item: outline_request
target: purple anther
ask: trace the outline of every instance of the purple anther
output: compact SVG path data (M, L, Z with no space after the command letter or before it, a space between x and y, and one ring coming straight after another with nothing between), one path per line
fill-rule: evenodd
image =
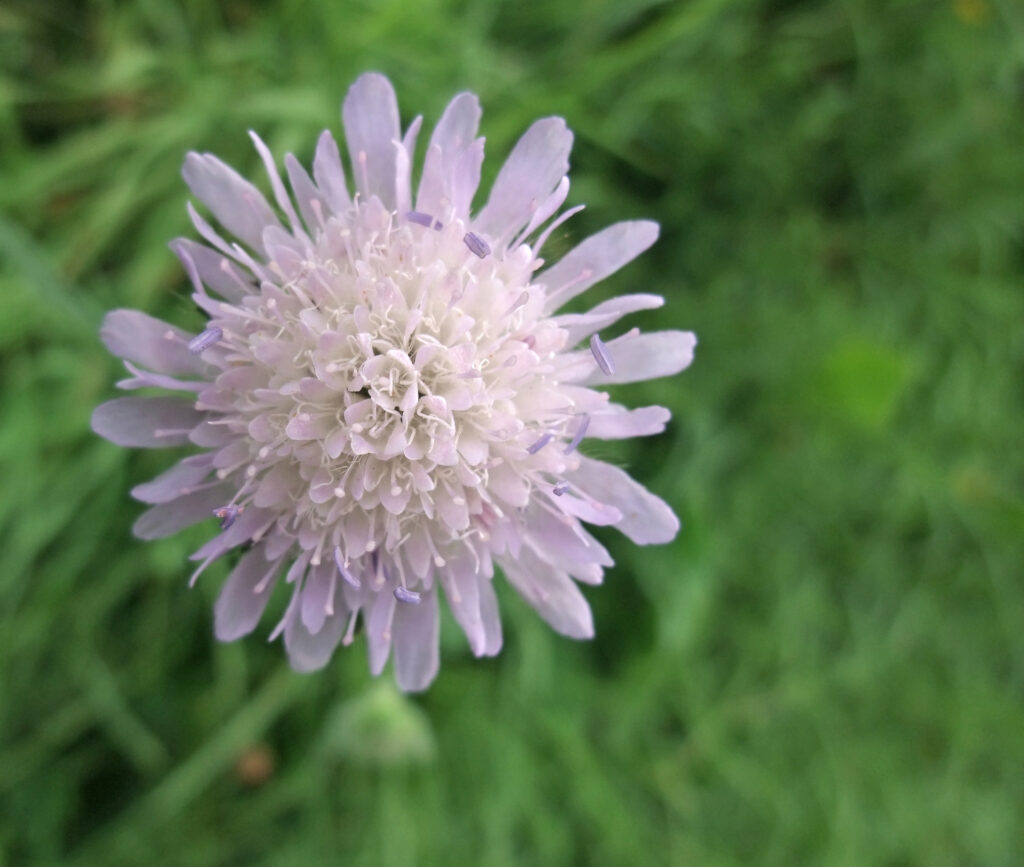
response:
M552 492L555 496L561 496L568 491L570 486L568 482L562 481L557 484L553 487Z
M227 505L227 506L216 508L212 510L213 515L220 519L220 530L226 530L232 526L245 508L234 505Z
M491 254L491 249L488 243L480 236L473 232L468 232L463 239L466 245L473 254L482 259Z
M432 228L439 231L443 228L443 224L439 221L435 220L433 216L419 211L410 211L405 215L409 221L428 228Z
M413 604L419 604L421 600L421 594L415 591L410 590L402 586L397 586L394 591L394 595L397 600L401 602Z
M359 580L353 575L345 565L340 547L334 548L334 560L339 573L345 582L358 590L361 586Z
M590 349L598 366L605 375L612 375L615 370L614 363L607 349L606 345L601 339L599 335L595 333L590 337Z
M571 454L578 446L583 439L590 424L590 416L587 414L582 414L573 439L565 449L564 454Z
M205 330L191 340L188 344L189 351L195 354L199 354L211 347L221 340L223 336L223 332L221 328L214 326Z
M550 433L545 433L537 440L533 444L527 448L527 452L532 455L537 453L553 439L553 435Z

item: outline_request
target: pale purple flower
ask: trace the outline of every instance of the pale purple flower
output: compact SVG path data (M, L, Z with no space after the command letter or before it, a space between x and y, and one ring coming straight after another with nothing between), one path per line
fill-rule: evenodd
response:
M696 340L688 331L626 332L606 342L596 335L630 312L662 306L663 298L646 293L617 297L581 314L555 314L557 309L637 256L657 239L658 226L648 221L621 221L585 240L554 265L539 258L547 236L580 208L563 211L572 136L561 118L540 119L524 134L503 166L484 206L472 211L483 156L478 99L468 92L454 97L432 134L417 191L411 190L411 162L421 117L402 135L394 91L382 75L366 74L349 91L342 109L354 189L350 191L337 144L327 131L319 139L310 176L290 153L284 160L287 188L264 142L251 135L267 170L277 209L248 181L211 154L188 154L183 177L232 241L189 207L202 243L181 238L172 245L192 280L195 301L210 319L196 336L137 311L115 310L106 316L101 338L132 374L120 387L172 389L184 396L124 397L105 403L93 413L93 430L119 445L137 447L197 446L200 450L131 493L151 505L133 527L140 539L163 538L201 520L220 521L221 532L195 552L196 574L235 549L243 550L215 605L215 636L229 642L254 630L276 585L291 599L271 638L282 635L293 668L306 672L325 666L339 643L350 644L360 618L366 633L371 671L379 674L392 652L398 684L405 690L425 689L438 670L439 600L442 593L476 656L497 654L503 640L493 584L496 563L512 586L561 634L580 639L593 636L592 614L576 583L598 584L612 559L580 523L614 526L638 544L666 543L675 536L679 523L669 507L618 468L580 453L584 438L612 439L660 433L670 415L663 407L626 408L610 401L604 386L672 375L690 364Z

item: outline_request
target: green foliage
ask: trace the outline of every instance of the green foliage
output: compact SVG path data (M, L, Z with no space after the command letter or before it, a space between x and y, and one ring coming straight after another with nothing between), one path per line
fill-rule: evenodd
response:
M607 0L539 4L462 0L321 3L183 0L12 0L0 12L0 551L0 865L589 864L1017 865L1024 862L1024 411L1024 112L1024 15L1008 0L782 2ZM481 93L492 177L502 155L534 116L562 113L577 133L571 202L589 205L554 241L554 252L617 218L655 217L664 227L660 245L593 295L639 288L667 295L668 307L643 321L699 332L697 363L680 378L630 387L623 400L666 404L675 418L664 437L607 450L679 510L685 526L675 545L643 551L603 533L618 563L605 587L589 590L599 637L582 645L555 636L505 587L506 651L497 660L475 661L447 622L442 675L428 694L406 699L368 676L360 641L313 678L291 674L277 645L213 642L210 608L222 569L186 591L187 555L208 530L150 545L132 541L130 487L166 466L167 455L123 452L89 434L90 407L110 395L116 370L95 336L103 308L137 307L189 327L199 322L166 241L188 230L179 166L186 149L213 150L253 177L263 177L245 129L307 160L322 126L336 127L343 90L366 68L391 75L405 113L424 112L428 126L458 88Z

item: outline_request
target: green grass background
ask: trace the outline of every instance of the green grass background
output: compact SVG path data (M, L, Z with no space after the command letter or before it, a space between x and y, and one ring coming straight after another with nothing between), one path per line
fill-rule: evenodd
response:
M205 0L8 0L0 15L0 865L513 865L1022 865L1024 850L1024 8L1010 0L580 2ZM186 149L213 150L263 183L246 129L308 161L319 129L339 127L339 101L355 75L370 68L390 75L407 121L422 111L429 129L454 91L471 88L482 96L490 178L518 134L538 115L562 114L576 132L571 202L589 205L553 242L558 251L617 218L655 217L664 230L656 249L588 295L588 302L629 290L664 293L668 306L639 324L692 328L701 338L695 365L681 377L619 389L623 401L669 405L675 420L659 439L600 448L672 503L685 523L675 545L644 550L603 532L617 562L604 587L589 589L599 635L583 645L553 635L513 593L502 592L507 647L497 660L474 661L456 631L446 628L441 676L427 694L409 698L369 676L360 643L315 676L298 677L258 635L228 647L212 641L210 608L223 569L188 592L186 556L211 528L145 546L131 539L130 487L168 465L170 455L121 451L88 432L91 407L112 395L117 369L95 335L104 309L131 305L189 327L199 323L167 240L189 231L179 167Z

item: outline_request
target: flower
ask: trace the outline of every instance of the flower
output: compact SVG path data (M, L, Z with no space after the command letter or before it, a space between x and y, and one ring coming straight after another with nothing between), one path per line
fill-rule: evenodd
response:
M250 183L213 155L188 153L182 173L191 190L235 241L227 240L190 206L189 213L203 243L181 238L171 244L195 287L194 300L210 321L196 336L135 310L109 312L100 336L132 375L118 386L178 391L186 396L121 397L95 409L92 429L116 444L133 447L197 446L202 449L131 493L150 506L133 527L142 540L164 537L203 520L219 519L220 532L197 551L193 583L208 565L234 550L242 551L215 604L215 635L228 642L252 632L277 584L290 587L290 603L270 638L283 634L290 662L298 672L318 669L364 625L371 671L379 675L392 651L399 687L423 690L439 666L439 598L442 593L476 656L496 655L503 639L493 584L494 565L556 631L579 640L593 636L592 614L576 583L598 584L612 559L580 523L614 526L638 544L670 542L679 528L672 510L620 469L579 453L584 438L612 439L660 433L670 413L657 405L630 410L611 402L601 387L675 374L691 363L696 338L686 331L628 332L606 342L597 334L630 312L660 307L664 299L650 293L620 296L581 314L554 311L649 248L659 228L648 220L619 222L585 240L553 266L539 256L549 234L581 208L563 210L572 135L561 118L539 119L519 140L498 175L485 206L471 213L483 158L477 97L463 92L451 100L431 137L414 201L409 171L421 117L402 136L395 94L386 77L366 73L352 85L341 110L356 189L351 195L336 142L328 131L320 135L310 176L290 153L284 160L290 194L266 145L253 133L278 210Z

